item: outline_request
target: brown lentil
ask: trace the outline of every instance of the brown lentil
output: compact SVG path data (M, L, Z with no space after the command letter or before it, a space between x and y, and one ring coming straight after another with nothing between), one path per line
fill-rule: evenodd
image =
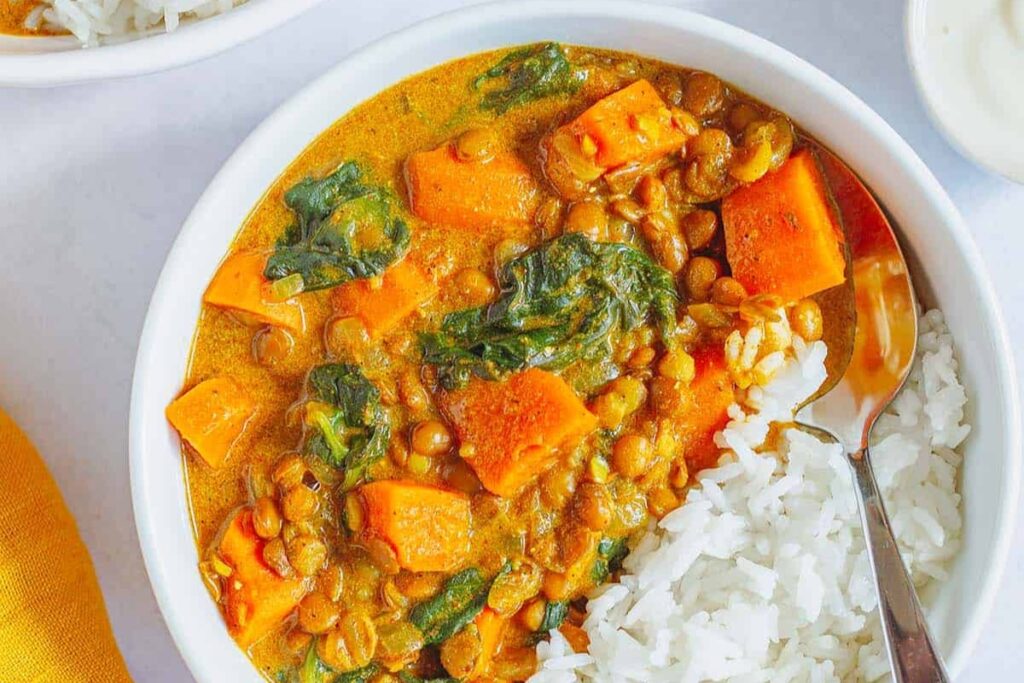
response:
M344 590L344 570L340 565L334 564L330 564L318 575L318 589L333 602L337 602L341 597Z
M718 111L724 103L725 89L721 81L711 74L703 72L694 72L687 78L683 93L682 104L688 111L701 118L709 117Z
M408 621L401 620L396 622L378 625L378 643L375 653L375 657L388 668L394 670L414 660L424 646L424 640L420 631Z
M730 109L728 116L728 124L733 131L739 133L743 132L750 123L760 118L761 114L759 110L751 104L746 102L739 102Z
M593 531L603 531L610 523L612 519L613 501L605 486L591 482L584 482L578 487L573 500L573 512L577 519Z
M371 661L377 648L378 637L375 625L367 615L361 612L347 612L341 616L337 626L317 641L317 654L323 662L337 671L343 673L364 667Z
M647 437L633 433L622 435L613 446L611 463L617 472L628 478L636 478L643 475L650 465L654 452L653 445Z
M615 200L612 204L612 209L614 213L623 219L631 223L639 223L645 214L644 208L631 199L626 198Z
M570 208L563 228L566 233L580 233L595 241L606 241L608 237L609 222L607 213L602 205L595 201L581 201L573 204Z
M281 538L274 538L266 543L263 548L262 555L264 560L271 569L280 576L284 578L289 578L295 574L292 566L289 561L284 543Z
M487 127L476 127L467 130L458 136L455 143L455 151L460 160L466 161L485 162L493 158L498 149L500 143L494 129Z
M290 488L299 485L308 468L302 458L295 454L289 454L282 458L275 467L272 477L274 483L283 488Z
M328 322L325 329L325 343L329 351L337 358L358 361L362 359L370 342L369 335L363 322L358 317L340 317Z
M253 507L253 525L256 533L260 538L269 539L275 537L280 534L282 526L282 521L281 516L273 499L268 496L264 496L257 499Z
M707 257L699 256L690 260L684 274L686 291L692 301L703 302L709 299L713 284L720 275L721 267L718 261Z
M327 558L327 547L322 541L312 535L300 534L286 545L287 556L290 563L297 572L304 576L312 576L320 570Z
M701 250L708 246L715 235L718 222L716 214L711 210L698 209L685 215L682 220L682 225L688 246L693 251Z
M660 211L666 206L667 200L667 192L664 184L657 176L651 175L646 175L641 180L638 187L639 198L645 208L649 211Z
M366 551L370 557L381 571L387 575L394 575L399 573L400 569L397 556L394 549L385 541L377 537L366 542Z
M455 277L455 282L461 293L475 305L479 305L491 300L497 291L491 279L484 272L477 268L467 268L458 272Z
M437 456L450 450L452 445L452 437L446 425L438 420L427 420L417 424L414 428L411 437L411 446L415 452L428 456Z
M807 341L815 341L820 340L823 334L823 316L819 305L813 299L804 299L797 302L787 313L792 331Z
M474 624L471 624L443 642L440 647L440 654L441 664L450 675L458 679L465 679L475 670L478 661L482 654L482 645L479 632Z
M658 363L658 375L677 381L688 383L695 377L695 365L693 357L688 353L681 349L676 349L666 353Z
M328 631L337 623L339 616L337 607L327 596L319 592L313 592L306 595L299 604L298 613L298 623L300 628L309 633L318 634Z
M286 330L272 326L267 326L257 332L253 339L252 350L256 362L267 367L273 367L287 360L294 347L294 339Z
M637 348L630 356L628 362L628 366L632 369L638 369L647 368L656 356L655 348L648 346Z
M711 302L719 305L730 306L739 306L748 296L746 289L740 282L731 277L725 276L717 278L712 286L710 296Z
M560 510L565 506L576 487L575 474L572 469L565 467L554 467L543 475L540 480L539 489L542 503L548 508L554 510Z
M543 575L543 571L536 565L528 561L523 561L506 573L501 575L496 578L488 594L487 602L489 607L501 614L508 615L516 613L529 600L535 597L541 590Z
M294 522L300 522L311 518L319 508L319 498L315 493L301 483L286 490L282 496L280 502L281 512L285 519Z
M410 600L419 602L428 599L437 593L443 584L446 577L443 573L429 572L401 572L396 578L396 584L401 592Z

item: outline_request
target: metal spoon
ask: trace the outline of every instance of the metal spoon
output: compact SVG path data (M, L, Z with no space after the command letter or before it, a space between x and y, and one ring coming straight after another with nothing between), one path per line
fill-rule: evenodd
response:
M949 680L930 634L912 583L899 552L871 466L869 439L874 422L903 386L914 360L917 338L917 304L908 268L889 221L868 190L850 169L826 149L816 149L844 228L851 262L847 288L840 287L825 294L821 302L826 317L848 322L852 312L856 325L834 325L824 331L833 361L829 368L831 383L803 408L796 418L802 425L828 433L842 445L853 472L890 664L896 683L931 683Z

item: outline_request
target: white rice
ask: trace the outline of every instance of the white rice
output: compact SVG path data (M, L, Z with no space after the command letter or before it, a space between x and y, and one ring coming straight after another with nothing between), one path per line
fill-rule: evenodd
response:
M32 12L25 23L31 29L43 25L69 31L85 46L94 46L104 42L126 39L133 34L143 34L163 30L170 32L176 29L182 20L206 18L227 11L246 0L44 0L44 4Z
M700 474L685 503L650 529L626 560L620 582L599 588L591 595L584 627L590 638L589 653L575 654L559 632L537 646L541 667L531 683L570 683L576 681L733 681L747 683L875 681L888 672L866 551L848 465L839 449L792 428L784 433L779 452L758 452L772 421L791 420L793 407L816 390L825 376L823 343L806 345L796 339L794 356L768 385L748 391L745 408L733 405L730 424L715 439L725 452L717 467ZM964 422L965 391L959 383L952 339L938 310L921 318L918 358L907 386L874 429L873 463L897 539L917 586L946 579L946 565L958 550L961 527L960 497L955 488L960 457L955 451L970 430Z

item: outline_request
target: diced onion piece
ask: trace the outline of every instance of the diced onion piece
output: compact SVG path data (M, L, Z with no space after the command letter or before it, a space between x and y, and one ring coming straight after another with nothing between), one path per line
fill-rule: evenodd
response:
M563 159L573 175L585 181L593 181L600 177L605 169L595 163L592 156L588 157L572 134L560 129L553 134L552 146Z

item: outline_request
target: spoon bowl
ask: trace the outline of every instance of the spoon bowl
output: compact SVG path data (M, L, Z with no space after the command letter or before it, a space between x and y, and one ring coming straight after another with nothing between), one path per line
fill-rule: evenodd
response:
M847 284L828 292L834 310L842 311L844 297L854 316L852 340L838 339L839 357L829 368L829 389L813 398L796 416L803 425L832 436L843 447L853 472L890 664L896 683L929 683L949 680L929 632L917 596L901 557L872 470L869 443L873 423L901 389L913 366L917 341L918 306L907 263L889 221L872 195L850 168L828 151L818 148L818 158L845 233L849 260ZM831 354L835 340L826 337Z

